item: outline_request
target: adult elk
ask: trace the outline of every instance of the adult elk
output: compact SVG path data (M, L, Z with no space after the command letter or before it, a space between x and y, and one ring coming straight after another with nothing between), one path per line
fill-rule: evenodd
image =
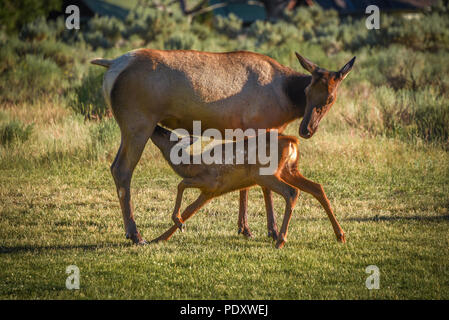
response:
M172 129L183 128L191 132L194 120L201 120L202 129L214 128L224 133L224 129L278 129L281 133L288 124L297 118L303 118L299 130L299 135L307 139L313 136L321 119L329 110L336 98L338 86L352 68L355 57L340 70L336 72L327 71L296 53L298 60L311 76L301 74L264 55L244 51L224 53L213 53L185 50L176 50L170 51L147 49L136 49L113 60L97 59L90 62L109 68L104 76L103 91L106 100L111 106L113 114L121 130L121 144L111 169L115 182L123 216L126 234L134 243L144 243L135 223L131 202L130 187L131 178L135 167L149 138L158 123ZM243 228L249 232L246 220L247 189L241 192L241 206L239 223L243 221ZM272 211L271 191L264 189L266 207ZM276 238L277 232L276 227L273 220L268 227Z

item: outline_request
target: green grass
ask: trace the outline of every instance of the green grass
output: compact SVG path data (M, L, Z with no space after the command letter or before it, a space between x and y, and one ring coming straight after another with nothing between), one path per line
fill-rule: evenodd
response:
M345 245L337 243L325 212L311 196L302 193L294 212L287 245L279 251L266 236L266 221L261 190L255 188L250 192L249 223L255 237L249 240L237 235L238 193L234 192L214 200L188 222L186 233L176 233L169 242L141 247L134 246L125 239L120 210L109 168L118 143L117 139L104 147L104 157L77 162L63 156L30 169L26 162L1 170L0 238L2 242L0 254L0 297L4 299L92 298L147 299L421 299L449 299L448 245L449 219L448 207L449 155L439 148L413 146L388 138L366 138L329 132L324 125L312 140L301 142L301 170L308 177L323 184L348 239ZM157 236L171 225L170 217L175 198L176 185L179 179L164 162L156 148L150 142L135 173L132 188L137 223L144 237L149 240ZM80 268L81 290L71 292L65 288L65 268L73 263ZM365 267L373 264L380 268L380 290L367 290ZM276 196L275 203L279 225L284 204L280 197ZM188 190L184 205L193 200L197 192ZM295 124L290 126L289 133L297 130Z
M180 12L178 5L172 5L173 15L158 9L135 9L125 23L116 19L100 17L76 32L66 29L63 19L48 22L43 18L26 26L17 36L0 31L0 235L0 299L135 299L422 299L449 299L449 74L447 18L449 11L447 5L441 5L411 21L399 16L383 15L381 30L367 31L363 19L340 19L335 12L303 8L276 24L260 22L240 30L240 22L234 19L211 19L211 15L189 22ZM237 234L238 192L215 199L188 221L186 233L176 233L169 242L138 247L126 240L118 199L109 169L119 145L120 133L103 102L100 75L105 70L87 63L94 57L113 58L138 47L161 49L186 48L209 51L249 50L268 55L303 73L294 53L298 52L325 68L337 70L356 54L357 60L353 70L341 86L336 104L323 120L313 139L300 141L300 169L305 176L323 185L348 240L345 245L337 243L326 214L315 199L305 193L301 195L293 214L286 246L278 251L266 236L266 220L262 194L259 188L252 188L249 199L249 223L255 238L247 240ZM157 150L150 142L133 176L132 193L138 227L147 241L157 237L170 226L178 179ZM71 291L64 288L69 264L80 268L80 290ZM365 285L368 265L377 265L380 270L380 290L368 290ZM283 199L275 196L278 225L282 223ZM196 198L197 191L187 190L183 207ZM297 136L298 121L289 126L287 133ZM123 0L107 0L112 4L126 7ZM136 1L131 1L127 9L133 8Z

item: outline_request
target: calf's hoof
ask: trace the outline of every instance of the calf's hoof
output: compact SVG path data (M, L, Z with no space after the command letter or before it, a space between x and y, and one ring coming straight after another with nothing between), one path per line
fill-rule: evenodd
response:
M186 227L185 228L185 224L182 222L181 221L179 217L175 217L174 216L173 221L177 227L178 227L181 232L184 232Z
M285 244L287 241L287 240L284 236L284 235L280 234L276 244L276 248L279 249L283 248Z
M343 231L342 233L337 235L337 241L341 243L346 243L346 239L345 234Z

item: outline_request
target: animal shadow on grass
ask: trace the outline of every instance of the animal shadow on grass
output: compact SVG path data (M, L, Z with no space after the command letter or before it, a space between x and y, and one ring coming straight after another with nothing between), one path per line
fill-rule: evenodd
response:
M406 220L425 221L432 222L449 221L449 215L427 216L421 216L417 215L409 216L380 216L376 215L372 217L354 217L343 219L342 220L342 221L346 221L367 222L372 221L376 222L381 221L397 221Z
M78 249L86 251L92 251L100 249L113 248L118 248L123 247L123 248L132 246L132 244L127 242L122 243L106 243L94 244L62 245L35 246L30 245L28 246L10 246L6 247L0 246L0 254L9 254L27 252L38 252L54 250L74 250Z

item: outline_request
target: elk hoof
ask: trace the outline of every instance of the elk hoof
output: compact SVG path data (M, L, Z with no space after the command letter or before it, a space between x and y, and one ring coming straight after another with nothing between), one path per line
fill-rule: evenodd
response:
M276 248L279 249L283 248L285 244L287 241L283 234L280 234L276 244Z
M242 234L247 238L252 238L253 236L251 232L248 227L240 227L238 231L238 234Z
M141 239L141 241L136 245L142 246L147 245L150 243L144 239Z
M253 236L250 230L246 228L245 230L244 228L243 235L247 238L252 238Z
M140 233L137 232L137 233L132 234L126 233L126 239L130 239L134 244L139 245L145 245L149 243L141 237Z
M270 239L271 237L273 241L277 241L278 239L278 232L274 230L270 230L267 235Z
M341 243L346 243L346 239L345 234L343 231L341 234L337 235L337 241Z
M177 227L180 229L180 232L185 232L186 228L186 225L183 223L179 223L181 224Z

